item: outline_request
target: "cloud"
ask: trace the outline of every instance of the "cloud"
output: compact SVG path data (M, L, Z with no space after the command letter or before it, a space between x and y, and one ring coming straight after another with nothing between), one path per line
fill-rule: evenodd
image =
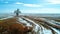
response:
M60 9L54 8L43 8L39 10L43 13L59 13L60 13L59 10L60 12Z
M31 7L41 7L41 5L35 4L24 4L24 6Z
M46 0L48 3L53 4L60 4L60 0Z
M29 10L31 9L25 10L23 10L22 13L56 13L60 13L59 10L60 12L60 9L52 8L41 8L41 9Z
M22 4L24 3L18 2L14 3L17 4Z

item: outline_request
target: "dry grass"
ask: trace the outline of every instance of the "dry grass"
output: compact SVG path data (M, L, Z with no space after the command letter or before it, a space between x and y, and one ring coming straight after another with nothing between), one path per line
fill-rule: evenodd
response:
M17 23L17 22L16 18L8 18L10 19L0 20L0 34L26 34L29 30L27 29L29 28L23 25L24 24Z

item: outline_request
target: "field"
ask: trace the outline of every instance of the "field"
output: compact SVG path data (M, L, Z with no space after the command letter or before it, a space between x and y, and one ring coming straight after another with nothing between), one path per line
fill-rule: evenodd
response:
M60 31L59 32L57 32L54 29L57 28L57 31L59 29L60 30L60 25L58 25L58 24L60 24L60 17L58 16L57 18L56 16L51 16L51 15L49 16L49 15L45 15L45 16L44 15L30 15L30 16L29 15L21 15L22 16L16 17L15 15L14 17L10 17L8 15L7 16L5 15L4 16L0 16L0 34L30 34L31 33L31 34L42 34L45 33L45 34L49 34L49 33L56 34L57 33L59 34ZM49 23L50 21L49 20L53 20L52 23ZM36 31L36 27L37 27L37 32L35 32ZM57 23L53 23L53 22L57 22ZM4 18L7 18L7 19L4 19ZM43 18L43 19L40 19L40 18ZM44 19L47 19L47 20L44 20ZM39 32L39 31L42 31L42 32ZM7 18L8 16L9 18ZM28 28L27 26L29 26ZM52 28L54 28L53 30ZM33 29L35 30L33 31ZM45 31L43 32L43 30ZM49 31L47 31L48 29ZM48 32L48 33L46 33L46 32ZM48 19L48 22L47 22ZM26 24L29 24L29 25ZM30 33L27 32L30 32ZM57 24L57 23L59 23ZM38 26L38 25L40 25ZM40 27L40 26L42 26ZM42 28L40 29L40 28ZM37 25L36 24L37 24ZM58 25L58 26L57 25ZM31 26L32 26L32 27ZM51 28L52 27L52 28ZM45 29L46 29L46 30ZM46 32L45 32L46 31ZM51 32L50 32L51 31ZM43 33L42 33L43 32Z
M44 18L51 20L55 20L54 21L60 22L60 17L41 17Z

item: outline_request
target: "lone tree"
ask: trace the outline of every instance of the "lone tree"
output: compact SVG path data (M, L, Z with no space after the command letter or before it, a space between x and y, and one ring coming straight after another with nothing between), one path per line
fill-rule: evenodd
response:
M15 15L18 16L20 15L18 14L22 12L18 9L14 11Z

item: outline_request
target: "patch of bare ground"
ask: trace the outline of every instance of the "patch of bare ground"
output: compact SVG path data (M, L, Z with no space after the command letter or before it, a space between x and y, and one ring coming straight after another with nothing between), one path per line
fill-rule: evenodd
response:
M23 24L17 23L17 19L15 18L8 18L10 19L0 20L0 34L27 34L27 32L31 31L27 28L29 27L24 26Z

